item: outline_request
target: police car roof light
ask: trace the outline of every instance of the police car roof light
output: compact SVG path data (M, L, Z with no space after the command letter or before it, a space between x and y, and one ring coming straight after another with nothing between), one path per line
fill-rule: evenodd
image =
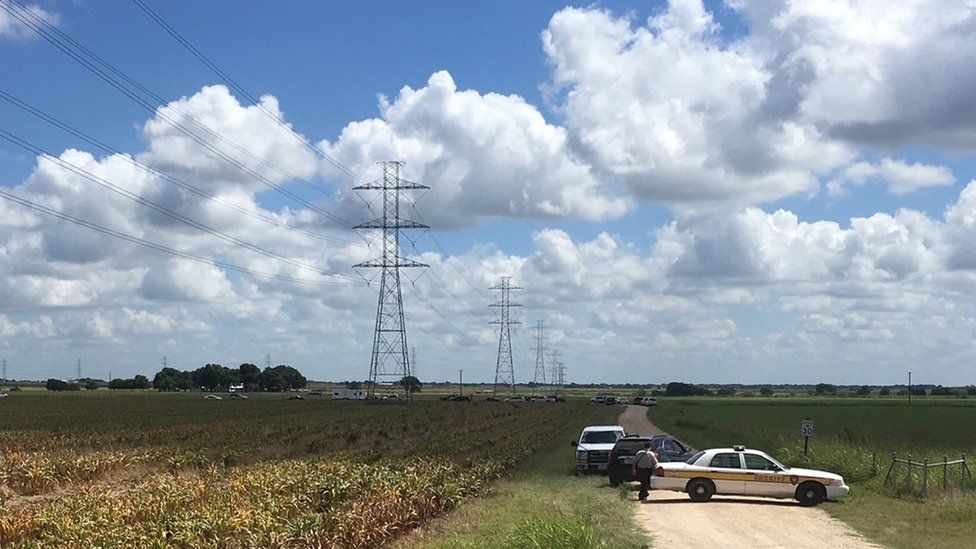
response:
M745 451L745 447L742 445L734 445L733 448L734 451L740 452Z

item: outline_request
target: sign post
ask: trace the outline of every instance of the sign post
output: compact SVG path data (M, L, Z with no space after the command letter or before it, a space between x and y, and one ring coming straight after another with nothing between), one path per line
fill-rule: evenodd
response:
M808 453L808 447L809 437L813 435L814 425L814 421L807 419L801 421L801 434L804 438L804 456L807 457Z

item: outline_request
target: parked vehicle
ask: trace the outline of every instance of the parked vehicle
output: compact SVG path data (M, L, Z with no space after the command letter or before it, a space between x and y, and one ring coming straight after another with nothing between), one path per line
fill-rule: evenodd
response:
M210 394L205 396L205 400L222 400L222 397L221 397L217 395Z
M650 407L659 405L658 404L658 402L656 398L652 397L644 397L639 404ZM636 401L635 404L637 403Z
M301 394L297 393L293 393L284 398L287 400L304 400L304 398Z
M652 450L655 452L660 462L685 462L696 453L694 450L679 440L669 435L656 435L651 437Z
M619 426L590 426L583 429L579 441L571 441L571 445L576 448L575 454L577 470L580 473L606 471L609 453L617 441L625 436L624 428Z
M365 400L367 396L366 391L360 390L334 390L332 396L332 400Z
M560 395L547 395L544 399L545 402L553 402L551 403L560 402L566 402L566 398Z
M617 486L623 482L629 482L634 480L632 468L636 452L644 448L644 445L651 442L651 438L642 436L632 435L628 435L617 440L611 449L608 455L608 465L607 470L609 481L612 486Z
M526 402L526 398L523 396L513 396L506 399L506 402Z
M707 501L715 494L760 496L787 499L796 499L802 506L814 506L828 499L835 500L847 496L850 490L840 475L818 470L787 467L764 452L736 446L730 448L720 448L701 451L685 462L661 463L650 481L654 490L667 490L687 492L693 501L702 502Z
M8 396L8 394L6 393L0 393L0 398L7 398Z
M590 399L590 402L595 403L604 403L609 397L604 395L600 395L594 397Z
M489 396L485 398L484 401L489 402L498 402L501 400L496 397L492 396Z
M229 399L234 400L247 400L248 398L247 396L239 393L231 393L229 397Z

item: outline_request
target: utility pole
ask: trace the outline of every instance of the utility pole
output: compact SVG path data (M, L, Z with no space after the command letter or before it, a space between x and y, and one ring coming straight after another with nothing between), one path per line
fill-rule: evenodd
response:
M536 324L536 333L534 337L536 341L536 354L535 369L533 381L537 386L546 386L545 360L544 354L545 350L544 343L546 338L544 334L544 320L538 320Z
M463 395L463 369L459 369L459 395Z
M267 353L266 356L266 368L271 368L271 357L270 353Z
M162 366L164 369L168 367L168 357L165 355L163 355L161 363L162 363Z
M520 324L521 322L511 320L510 308L522 306L511 301L511 291L522 289L511 285L510 277L504 276L498 285L489 289L500 291L500 300L490 306L499 308L499 318L490 322L500 326L499 339L495 377L493 388L493 393L497 394L499 385L508 386L510 394L515 395L515 387L514 368L511 344L510 324Z
M554 348L550 350L550 357L549 361L550 367L550 381L553 388L555 391L556 386L558 366L559 362L559 350Z
M378 381L382 378L392 378L398 380L411 375L410 363L407 344L399 268L422 268L428 265L399 256L399 237L401 229L426 229L430 227L400 217L400 200L402 192L408 190L426 190L428 186L402 179L399 174L404 163L399 161L385 161L379 163L383 171L383 177L378 180L354 187L356 191L379 191L382 196L382 218L356 225L353 229L366 230L379 230L382 234L382 254L380 258L357 264L354 268L381 268L381 276L369 377L368 397L373 399ZM411 399L412 392L405 387L407 400Z
M912 373L910 370L908 373L908 401L909 405L911 404L912 392Z

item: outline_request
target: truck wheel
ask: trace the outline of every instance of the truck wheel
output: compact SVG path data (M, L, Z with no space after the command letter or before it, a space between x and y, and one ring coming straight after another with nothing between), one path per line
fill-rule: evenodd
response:
M618 479L614 478L610 478L610 483L611 487L618 487L621 483L622 482Z
M710 480L698 478L700 479L694 479L688 483L686 490L692 501L699 502L704 502L709 500L714 495L715 491L714 485Z
M800 505L806 507L815 506L826 500L826 490L824 486L817 482L805 482L799 486L796 492L796 498Z

